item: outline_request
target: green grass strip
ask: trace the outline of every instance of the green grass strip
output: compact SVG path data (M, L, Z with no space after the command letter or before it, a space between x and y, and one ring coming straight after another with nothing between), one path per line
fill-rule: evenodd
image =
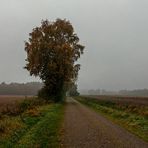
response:
M22 148L39 147L59 147L59 138L58 140L59 133L58 133L62 122L64 111L64 105L62 104L45 104L47 105L43 105L36 107L36 106L30 110L28 110L21 115L19 115L15 117L11 116L6 117L6 119L2 120L1 121L2 125L0 126L4 126L7 130L4 134L0 133L0 148L5 148L18 147ZM4 122L5 123L7 124L5 126Z
M63 115L63 105L61 104L52 104L54 105L50 106L48 111L46 115L34 126L30 129L30 131L25 134L18 142L15 147L25 148L32 147L42 147L46 148L47 147L54 148L59 147L59 145L58 141L59 141L58 137L60 125Z

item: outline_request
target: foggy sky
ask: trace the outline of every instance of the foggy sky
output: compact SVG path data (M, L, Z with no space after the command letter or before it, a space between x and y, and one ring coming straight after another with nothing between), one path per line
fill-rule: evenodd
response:
M68 19L74 27L75 31L78 35L82 44L85 45L85 53L80 60L81 66L78 83L80 89L87 89L96 88L112 90L144 88L148 88L148 0L0 0L0 82L19 82L38 81L38 78L30 77L28 72L23 68L25 65L25 60L26 54L24 50L24 41L28 39L28 35L34 27L39 26L42 19L48 19L52 21L57 18Z

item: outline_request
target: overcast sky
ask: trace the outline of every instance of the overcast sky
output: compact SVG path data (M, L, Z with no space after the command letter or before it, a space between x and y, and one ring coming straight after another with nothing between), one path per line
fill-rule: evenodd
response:
M28 39L28 33L32 31L32 28L39 26L42 19L48 19L52 21L58 18L66 18L71 22L83 45L85 45L85 52L80 61L81 65L81 69L79 73L79 79L78 83L80 89L92 89L99 88L111 90L144 88L148 88L148 0L0 0L0 82L4 81L8 83L13 82L19 82L38 81L38 78L30 77L28 72L23 67L25 64L25 60L26 54L24 50L24 41Z

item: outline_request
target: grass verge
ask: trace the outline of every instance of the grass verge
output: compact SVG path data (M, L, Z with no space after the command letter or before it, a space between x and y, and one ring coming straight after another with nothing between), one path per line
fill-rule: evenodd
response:
M141 112L145 112L145 108L143 108L139 107L139 109L141 113L134 112L132 108L134 107L132 105L124 104L123 104L119 106L119 104L114 102L108 101L102 101L90 98L84 97L77 97L74 99L76 99L80 102L90 107L96 111L100 113L104 116L111 120L112 121L122 126L139 137L143 139L143 140L148 142L148 117L144 114ZM137 106L133 109L136 110L137 110L138 106Z
M41 106L35 106L31 108L29 108L19 115L15 116L10 116L6 115L1 118L0 121L0 130L1 128L0 135L0 146L1 148L14 147L28 148L29 147L36 147L40 148L45 147L49 147L54 148L59 147L59 136L58 138L59 132L58 134L64 111L64 105L62 104L56 104L52 103L50 104L45 104Z

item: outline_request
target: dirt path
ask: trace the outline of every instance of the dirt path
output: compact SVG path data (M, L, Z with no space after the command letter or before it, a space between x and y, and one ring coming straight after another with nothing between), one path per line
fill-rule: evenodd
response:
M146 143L117 125L113 124L112 122L101 116L87 107L83 105L71 98L67 98L67 104L65 113L65 117L63 125L61 144L62 146L60 147L69 148L148 148L148 143Z

